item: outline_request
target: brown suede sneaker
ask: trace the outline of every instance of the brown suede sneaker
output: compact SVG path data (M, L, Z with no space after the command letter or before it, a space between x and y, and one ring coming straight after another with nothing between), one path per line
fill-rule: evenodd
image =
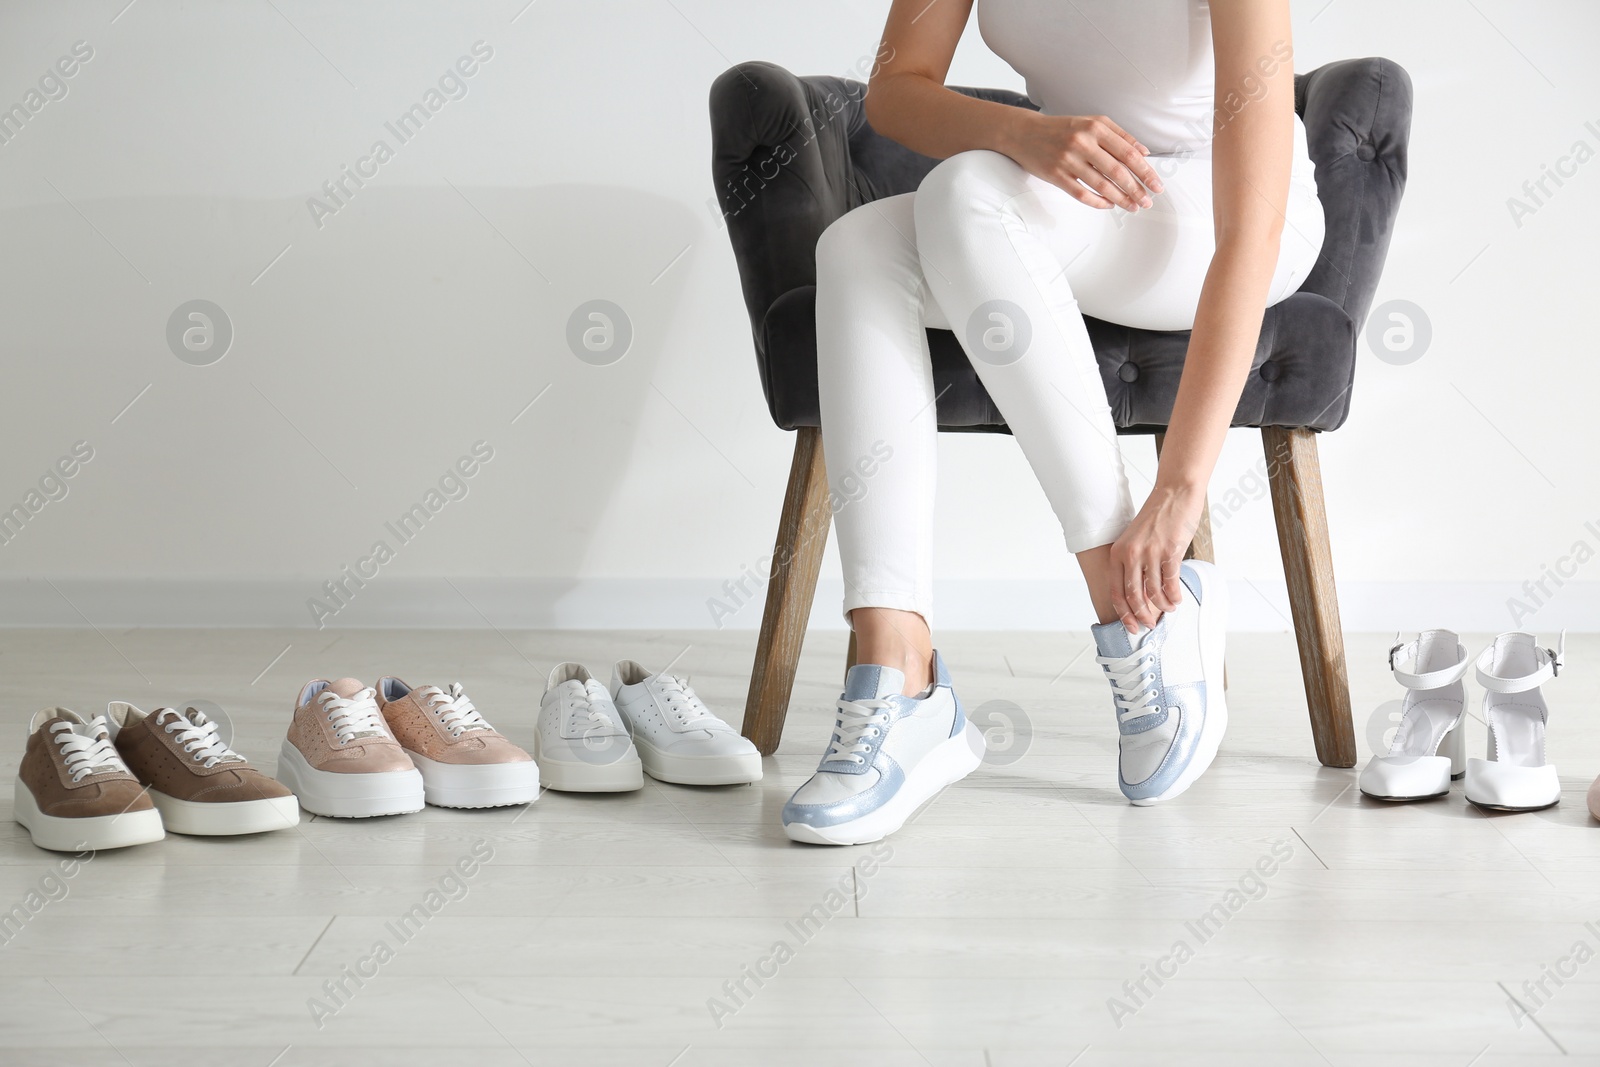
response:
M147 714L128 702L111 702L107 714L115 732L114 745L131 771L147 787L167 830L184 834L211 836L249 834L296 826L299 820L299 804L289 790L254 768L219 737L217 724L196 708L158 708Z
M316 814L334 817L364 817L420 811L424 805L423 780L407 753L395 740L375 700L375 691L352 677L335 681L315 680L304 685L286 738L280 750L277 777L296 794L302 807Z
M14 820L27 829L36 846L57 851L101 850L158 841L164 837L161 815L113 746L104 716L88 719L69 709L56 707L37 712L30 723L30 733L14 787Z
M479 808L531 803L539 794L538 767L529 754L496 731L478 711L458 683L452 683L448 691L429 685L413 689L396 677L384 677L375 688L385 721L423 777L427 804L456 808Z

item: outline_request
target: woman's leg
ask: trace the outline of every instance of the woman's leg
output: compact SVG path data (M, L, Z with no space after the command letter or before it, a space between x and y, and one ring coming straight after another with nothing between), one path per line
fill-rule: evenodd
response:
M915 196L915 218L924 276L931 295L958 333L982 381L1016 437L1062 524L1067 546L1077 555L1101 623L1117 618L1109 600L1109 547L1134 514L1104 386L1082 314L1154 331L1190 329L1214 248L1210 159L1206 154L1157 160L1165 188L1152 207L1136 214L1090 208L998 153L979 151L952 156L928 175ZM1293 293L1315 262L1324 223L1314 189L1306 178L1293 184L1279 264L1268 304Z
M928 622L932 597L932 542L937 426L934 385L925 331L928 302L915 243L912 193L868 203L839 219L823 233L817 247L818 379L824 449L845 586L844 610L856 633L858 660L902 670L906 695L918 694L932 682L932 645Z
M868 844L894 832L926 802L980 765L983 737L965 718L942 660L932 649L928 626L932 588L931 552L937 428L933 379L925 328L934 322L915 246L912 194L874 202L845 215L824 232L817 249L818 368L824 449L846 585L845 610L857 634L858 663L851 667L835 709L834 729L816 772L793 793L780 815L785 832L792 840L824 844Z
M935 299L957 329L976 370L1026 453L1061 522L1069 548L1077 553L1102 623L1093 629L1100 664L1112 686L1118 729L1118 783L1133 804L1153 804L1184 793L1210 766L1227 727L1222 671L1226 629L1226 583L1209 563L1184 563L1179 573L1183 599L1152 628L1131 635L1109 610L1108 547L1133 515L1102 379L1081 311L1126 325L1161 330L1190 328L1213 253L1209 158L1162 161L1165 190L1150 208L1133 215L1090 209L1000 154L972 151L937 166L918 190L915 211L925 278ZM1321 242L1320 207L1315 220L1290 218L1288 254L1281 257L1272 299L1294 290ZM1309 230L1316 232L1310 259L1298 254ZM1290 215L1297 215L1304 195L1290 194Z
M1029 461L1060 522L1069 551L1082 555L1114 541L1134 514L1111 413L1094 352L1069 275L1084 261L1095 261L1129 216L1093 209L1029 175L1005 155L982 151L963 153L940 164L920 185L914 208L926 286L965 347L978 374ZM1102 622L1116 616L1089 582Z

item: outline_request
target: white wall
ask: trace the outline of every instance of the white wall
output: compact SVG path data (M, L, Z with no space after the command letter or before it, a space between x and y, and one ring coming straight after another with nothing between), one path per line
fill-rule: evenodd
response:
M771 426L760 394L732 254L710 211L707 86L731 62L764 57L799 72L844 73L873 51L887 3L659 0L348 3L36 2L0 6L0 108L19 101L80 40L94 55L0 150L1 506L22 501L55 461L86 440L94 456L0 551L0 620L9 623L311 623L307 601L382 538L396 554L330 625L420 623L708 626L706 600L770 547L791 439ZM1509 628L1508 597L1576 549L1585 560L1524 624L1600 627L1600 496L1590 415L1600 380L1592 333L1600 163L1586 162L1519 226L1506 201L1581 142L1600 151L1600 4L1568 2L1315 0L1295 6L1299 66L1376 53L1403 63L1416 84L1411 180L1378 301L1411 300L1431 320L1432 347L1408 366L1382 362L1363 345L1350 423L1321 442L1335 553L1349 628ZM1042 496L1009 438L962 436L943 439L939 543L943 626L1084 625L1081 597ZM1216 475L1214 500L1253 498L1220 522L1220 559L1235 580L1241 625L1283 629L1286 611L1269 504L1252 476L1260 441L1239 430ZM477 41L494 51L452 100L320 229L306 199L358 158ZM605 368L579 362L564 342L569 313L596 297L624 307L636 334L626 358ZM169 314L197 297L222 306L236 333L226 357L207 367L180 362L165 340ZM386 529L480 440L494 451L454 500L405 545ZM951 80L1014 87L1018 80L969 33ZM837 625L837 582L821 595L816 621ZM1149 442L1128 443L1133 470L1154 471ZM758 604L728 622L755 626Z

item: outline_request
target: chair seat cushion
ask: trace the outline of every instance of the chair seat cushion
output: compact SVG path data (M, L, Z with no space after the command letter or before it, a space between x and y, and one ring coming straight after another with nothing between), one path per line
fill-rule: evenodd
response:
M1233 426L1282 426L1334 430L1346 417L1355 361L1354 327L1343 308L1323 296L1301 290L1267 310L1252 368L1233 420ZM1188 332L1147 331L1086 318L1115 423L1121 433L1153 433L1166 428L1177 391L1189 336ZM761 381L774 421L783 429L819 425L814 285L789 290L772 303L762 325ZM1009 432L952 331L928 330L941 431Z

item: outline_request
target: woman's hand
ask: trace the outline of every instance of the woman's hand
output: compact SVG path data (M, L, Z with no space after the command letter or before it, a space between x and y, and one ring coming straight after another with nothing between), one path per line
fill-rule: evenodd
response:
M1204 490L1170 489L1157 485L1132 522L1112 546L1110 559L1111 601L1116 614L1130 632L1153 627L1163 612L1177 609L1181 599L1180 565L1197 527L1205 499Z
M1131 212L1153 205L1150 194L1163 192L1161 180L1145 159L1149 151L1111 119L1101 116L1045 116L1029 109L967 96L944 86L954 54L969 21L975 0L893 0L864 105L868 120L875 131L921 154L941 159L972 150L993 150L1009 156L1030 173L1057 186L1082 203L1102 210L1119 206Z
M1152 206L1151 192L1160 193L1163 187L1159 177L1145 159L1148 150L1112 120L1103 116L1047 116L1024 111L1005 152L1028 172L1059 187L1084 204L1105 210L1117 205L1131 212Z

